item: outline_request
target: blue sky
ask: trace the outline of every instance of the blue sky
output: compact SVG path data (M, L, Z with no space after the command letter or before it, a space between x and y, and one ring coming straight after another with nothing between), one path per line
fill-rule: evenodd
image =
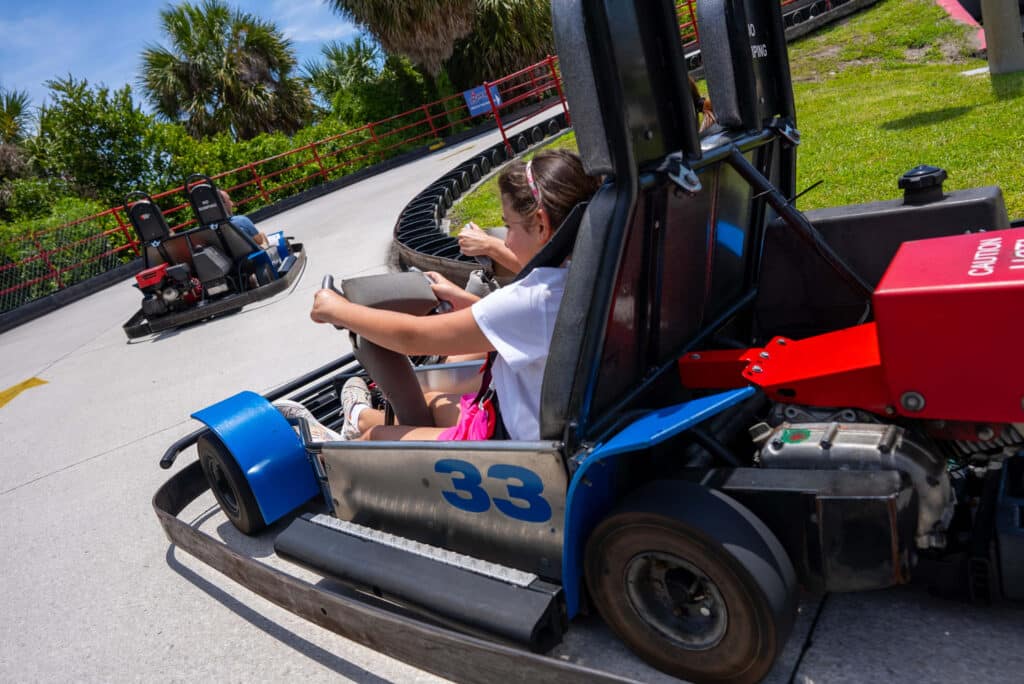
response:
M46 2L19 2L15 0L1 0L0 5L0 85L8 89L28 91L34 106L42 104L48 92L43 84L45 80L70 74L89 80L90 84L103 83L114 89L130 83L137 102L143 101L136 84L142 50L150 44L167 44L160 29L159 11L173 3L147 0L50 0ZM291 40L300 66L308 59L319 57L320 46L330 40L348 41L357 34L357 29L329 9L323 0L228 0L229 4L273 22Z

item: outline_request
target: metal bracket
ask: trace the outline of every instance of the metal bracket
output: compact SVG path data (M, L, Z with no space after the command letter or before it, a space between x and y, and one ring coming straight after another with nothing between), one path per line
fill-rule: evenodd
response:
M658 172L664 173L679 187L687 193L695 194L701 190L702 186L698 176L683 160L683 156L681 152L676 152L667 156L657 169Z
M781 137L794 146L798 146L801 141L801 135L798 129L787 119L777 119L772 123L771 128L777 132Z

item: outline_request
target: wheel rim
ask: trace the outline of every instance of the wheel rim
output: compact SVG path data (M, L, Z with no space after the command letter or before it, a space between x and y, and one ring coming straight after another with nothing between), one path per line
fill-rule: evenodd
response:
M210 464L210 471L214 486L222 507L230 514L235 516L239 516L239 508L236 496L225 473L218 462L212 461Z
M689 650L704 650L714 647L725 635L728 625L728 611L720 592L712 580L694 565L674 555L654 551L634 556L625 568L627 596L632 607L645 623L668 639Z

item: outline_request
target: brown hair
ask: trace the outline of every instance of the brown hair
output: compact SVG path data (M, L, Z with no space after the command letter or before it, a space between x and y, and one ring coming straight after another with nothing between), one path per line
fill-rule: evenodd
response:
M537 211L542 203L553 230L557 229L575 205L590 198L599 186L598 180L585 172L579 156L566 150L546 150L537 153L531 161L531 171L535 187L540 197L540 204L535 197L526 175L526 163L520 159L511 163L499 174L498 181L500 192L510 198L512 207L517 213L525 216Z
M691 75L689 81L690 93L698 119L699 127L701 134L717 122L717 118L713 110L710 98L706 98L701 95L696 82Z

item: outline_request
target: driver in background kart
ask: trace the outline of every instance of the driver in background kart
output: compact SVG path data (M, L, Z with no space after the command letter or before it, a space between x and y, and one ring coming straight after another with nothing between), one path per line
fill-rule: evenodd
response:
M257 228L250 218L244 215L233 215L235 205L227 191L222 189L218 189L222 201L230 217L228 221L237 228L252 238L261 249L267 250L270 246L267 236Z
M433 289L438 298L453 303L452 313L421 317L356 305L329 289L316 292L310 316L316 322L344 327L379 345L409 355L445 355L496 352L492 386L499 401L502 422L511 440L538 440L541 385L553 330L567 275L566 264L556 267L538 267L521 279L479 300L444 278L436 278ZM587 175L578 156L565 150L540 151L530 162L513 161L501 173L498 180L504 219L509 229L504 244L525 265L545 246L575 205L588 200L598 188L598 180ZM384 425L384 413L370 406L370 394L361 378L352 378L343 389L344 438L382 440L434 440L459 420L459 396L429 393L426 397L438 427Z

